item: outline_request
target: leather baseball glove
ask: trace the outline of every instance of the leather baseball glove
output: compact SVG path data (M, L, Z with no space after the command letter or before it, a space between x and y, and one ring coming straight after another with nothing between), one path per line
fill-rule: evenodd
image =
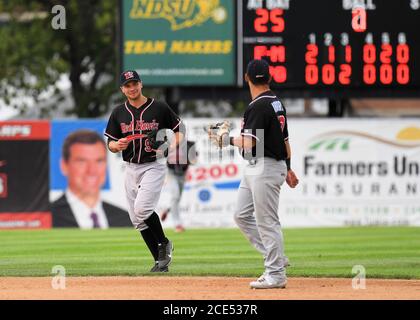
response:
M223 148L230 145L229 141L230 137L229 136L232 126L231 122L226 120L225 121L213 124L210 124L207 128L208 137L213 144L220 148Z

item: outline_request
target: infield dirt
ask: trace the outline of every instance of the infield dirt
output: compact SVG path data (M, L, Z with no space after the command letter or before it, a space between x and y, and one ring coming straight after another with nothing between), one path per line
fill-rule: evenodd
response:
M349 300L379 299L394 300L399 299L420 300L420 280L404 280L366 279L365 289L353 289L352 284L352 279L322 278L289 278L287 288L281 289L256 290L249 288L249 282L256 279L250 278L208 277L166 277L155 276L151 277L67 277L65 283L65 289L52 289L52 278L44 277L0 277L0 299L5 300L27 299L36 300L72 300L76 299L85 300L131 299L140 300L275 300L308 300Z

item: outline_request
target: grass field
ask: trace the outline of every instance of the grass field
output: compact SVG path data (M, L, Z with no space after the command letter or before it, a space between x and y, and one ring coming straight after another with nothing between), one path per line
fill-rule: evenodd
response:
M37 231L0 231L0 276L51 276L52 266L59 265L65 266L67 276L153 275L148 272L153 263L150 255L141 237L134 229L121 229L85 231L72 229ZM284 229L286 253L292 265L288 270L288 276L323 277L353 277L352 271L353 265L364 265L367 278L389 278L420 279L420 228L408 227L365 227L361 228ZM175 247L173 264L168 275L187 275L200 276L204 275L227 276L258 276L263 272L262 258L250 245L237 229L190 229L180 235L168 229L167 236L173 240Z

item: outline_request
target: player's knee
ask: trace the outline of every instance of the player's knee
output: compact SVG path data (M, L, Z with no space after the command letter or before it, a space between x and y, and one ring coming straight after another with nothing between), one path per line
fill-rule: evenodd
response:
M136 208L135 211L136 216L143 220L143 221L147 219L153 214L154 210L154 209L147 206L140 206Z

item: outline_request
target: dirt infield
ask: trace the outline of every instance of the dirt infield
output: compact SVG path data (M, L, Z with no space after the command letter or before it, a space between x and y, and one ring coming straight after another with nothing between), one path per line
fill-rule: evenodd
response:
M59 290L52 288L52 278L0 278L0 300L31 299L71 300L76 299L87 300L92 299L109 300L107 299L164 300L245 300L263 299L267 300L322 299L332 300L341 299L347 300L374 299L420 299L420 280L388 280L366 279L366 289L352 289L352 279L316 278L289 278L287 289L254 290L249 288L249 282L255 279L245 278L207 277L155 277L67 277L65 284L66 288Z

